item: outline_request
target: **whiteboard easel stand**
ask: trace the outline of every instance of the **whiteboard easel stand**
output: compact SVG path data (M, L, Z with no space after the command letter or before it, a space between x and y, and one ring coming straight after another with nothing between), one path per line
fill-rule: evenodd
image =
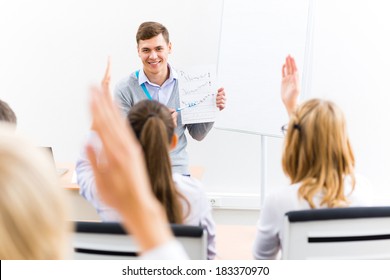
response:
M262 206L264 199L265 195L265 191L267 180L267 139L265 135L261 135L260 137L261 141L261 152L260 165L261 163L260 170L260 174L261 178L260 185L260 207Z
M215 127L215 129L224 131L228 131L238 133L254 135L258 135L260 136L261 144L260 142L261 147L261 151L260 164L261 164L260 171L260 208L260 210L263 203L265 196L265 191L267 183L267 137L274 138L283 138L283 136L274 134L270 134L258 132L248 131L244 130L227 128L219 127Z

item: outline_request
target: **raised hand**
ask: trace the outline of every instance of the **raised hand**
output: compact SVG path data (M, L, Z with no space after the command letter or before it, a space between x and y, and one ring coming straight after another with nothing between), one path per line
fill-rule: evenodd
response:
M111 75L111 58L109 55L107 62L106 70L103 78L101 82L101 85L104 92L110 93L110 89Z
M221 111L225 108L226 104L226 97L225 93L224 88L219 88L217 93L216 100L216 105L219 109Z
M282 68L281 96L284 104L289 115L294 111L298 103L298 97L300 93L300 84L298 71L296 65L294 58L289 55L286 58L286 60Z
M175 109L173 109L169 108L169 110L171 114L172 118L175 128L177 127L177 120L178 114Z

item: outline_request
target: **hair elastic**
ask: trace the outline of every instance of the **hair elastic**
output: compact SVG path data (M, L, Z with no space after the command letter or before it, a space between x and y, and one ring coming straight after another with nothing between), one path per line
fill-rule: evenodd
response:
M298 129L296 130L301 131L301 126L298 124L293 124L293 129Z

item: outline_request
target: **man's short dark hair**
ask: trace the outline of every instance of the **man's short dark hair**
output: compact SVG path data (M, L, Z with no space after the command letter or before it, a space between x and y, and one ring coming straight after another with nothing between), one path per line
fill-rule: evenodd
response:
M164 39L168 45L169 41L169 33L166 27L159 23L155 22L143 22L139 27L136 36L137 45L138 45L140 40L147 40L159 35L160 34L162 34Z

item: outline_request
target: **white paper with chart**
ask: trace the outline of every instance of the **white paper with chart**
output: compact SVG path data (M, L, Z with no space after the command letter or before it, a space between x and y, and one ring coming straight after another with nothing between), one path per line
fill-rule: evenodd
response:
M181 114L183 124L187 124L209 122L215 122L217 110L216 103L217 86L216 83L216 65L206 65L204 66L198 66L184 69L184 68L177 69L179 84L180 107L176 110Z

